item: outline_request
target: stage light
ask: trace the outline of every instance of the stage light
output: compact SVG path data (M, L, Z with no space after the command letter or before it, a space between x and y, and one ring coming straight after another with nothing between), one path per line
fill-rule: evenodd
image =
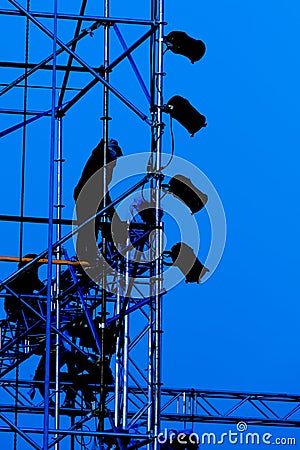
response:
M181 201L187 205L193 214L201 210L204 207L209 197L194 186L190 179L182 175L177 174L169 180L168 191L179 198Z
M155 224L156 216L156 211L155 204L154 202L150 202L142 198L135 198L131 206L131 212L134 217L136 212L143 222L149 226L153 226ZM163 210L159 208L159 220L161 220L163 215Z
M171 31L168 35L164 37L164 42L171 51L176 54L180 54L189 58L192 64L197 61L198 61L204 56L206 48L204 42L195 39L191 37L184 32L180 31Z
M170 113L171 117L178 121L192 136L203 127L206 127L206 118L201 114L190 104L188 100L180 96L176 95L169 100L167 104L166 111Z
M209 270L199 260L196 256L192 248L182 242L180 242L172 246L170 253L171 258L174 266L177 266L186 277L185 283L200 283L202 278Z

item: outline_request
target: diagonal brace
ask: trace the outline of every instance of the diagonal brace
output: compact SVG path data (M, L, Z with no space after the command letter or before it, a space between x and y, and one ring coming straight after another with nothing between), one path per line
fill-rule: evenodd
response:
M28 443L34 448L37 450L41 450L41 447L34 441L24 432L17 426L12 422L4 415L0 413L0 419L4 421L12 430L16 432Z
M106 87L130 109L144 121L149 125L152 126L152 121L146 114L141 111L129 100L108 82L102 77L90 66L79 56L68 47L63 41L56 37L56 42L70 55L72 55L75 60L84 67L97 79ZM51 31L35 18L20 4L14 0L7 0L12 4L31 20L35 25L49 37L54 40L54 36Z

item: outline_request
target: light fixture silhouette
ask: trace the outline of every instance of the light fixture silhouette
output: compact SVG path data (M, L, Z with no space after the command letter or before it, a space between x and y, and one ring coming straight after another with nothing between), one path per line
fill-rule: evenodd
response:
M177 266L186 278L185 283L200 283L202 278L209 270L199 260L196 256L192 248L183 242L179 242L172 246L170 253L171 258L173 263L173 266Z
M208 197L207 195L195 187L191 180L183 175L178 174L170 179L168 186L168 191L179 198L180 200L188 206L192 214L194 214L202 209L205 205L207 203Z
M168 101L166 111L170 113L171 117L178 121L192 136L203 127L206 127L206 118L201 114L192 106L188 100L180 96L174 96Z
M173 53L178 54L185 56L190 59L191 63L198 61L204 56L206 48L204 42L200 40L195 39L191 37L186 33L182 31L171 31L168 35L164 37L164 42L167 46Z

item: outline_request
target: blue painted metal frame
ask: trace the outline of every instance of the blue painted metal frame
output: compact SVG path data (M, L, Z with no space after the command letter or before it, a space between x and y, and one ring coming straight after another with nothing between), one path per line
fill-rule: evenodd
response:
M104 208L103 208L80 225L52 245L52 250L66 242L76 234L84 227L93 220L97 217L99 217L113 206L117 205L120 202L146 183L155 175L153 174L146 174L142 179L129 189L118 197ZM5 284L7 284L13 280L22 273L29 269L29 268L35 264L42 258L46 256L48 252L48 248L47 250L42 251L39 255L27 264L6 278L4 281L0 282L0 290L2 290Z
M66 44L56 36L55 41L70 55L80 64L84 67L99 81L107 88L118 98L142 120L149 125L152 126L152 120L129 100L101 76L79 56L69 48L68 48ZM35 25L49 37L52 39L55 39L53 33L39 21L32 16L26 9L15 0L7 0L12 4L31 20Z
M95 327L91 314L84 299L84 295L81 288L76 276L75 272L72 266L68 266L70 272L73 280L77 285L77 289L81 303L82 307L92 334L96 344L99 354L100 356L102 353L101 344L97 333ZM69 260L69 257L67 252L65 248L64 251L64 255L67 260Z
M151 103L151 99L150 94L139 71L137 66L130 52L127 57L130 63L139 83L142 89L149 104ZM122 46L126 53L128 50L128 48L124 39L116 23L115 25L114 23L113 27L118 38Z
M21 128L30 124L43 117L48 116L52 117L52 108L48 110L40 113L31 118L21 122L8 128L0 133L0 138L1 138ZM55 112L59 109L59 105L55 107ZM70 102L65 102L64 106L65 105L66 105Z

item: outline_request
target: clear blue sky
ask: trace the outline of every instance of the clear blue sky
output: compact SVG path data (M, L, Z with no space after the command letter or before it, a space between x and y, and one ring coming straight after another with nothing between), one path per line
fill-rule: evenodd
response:
M193 65L185 58L168 52L165 56L165 100L176 94L184 96L207 118L208 126L193 138L178 124L174 124L175 154L190 161L201 169L212 182L222 199L227 221L227 240L224 254L217 270L207 283L199 286L181 284L169 292L164 301L164 344L163 377L165 386L294 393L299 392L300 367L299 362L299 225L299 175L299 31L300 7L295 0L280 2L276 0L224 1L175 0L166 4L166 31L181 30L206 42L207 51L203 60ZM101 136L102 97L99 85L74 107L64 119L64 188L65 218L71 218L73 210L72 193L86 158ZM48 165L50 120L44 119L28 127L28 150L26 182L26 215L46 216L48 209ZM0 140L2 163L0 214L19 214L21 131ZM149 150L149 128L115 99L111 98L111 136L118 139L125 155ZM0 59L12 61L24 58L23 19L1 17L1 40ZM112 73L111 82L147 112L146 102L129 70L129 64L125 63ZM0 254L12 255L18 252L18 226L1 222ZM47 235L43 225L25 227L25 252L39 252L46 247ZM78 49L91 65L99 65L102 53L101 42L102 32L98 30L92 38L87 38ZM148 9L138 1L124 2L112 0L111 12L113 16L148 17ZM30 62L37 62L51 52L51 41L31 27ZM28 109L50 109L50 93L32 91L29 96ZM0 98L0 108L22 108L22 89L16 90ZM136 51L136 60L142 72L147 76L147 67L143 63L147 45ZM21 72L1 69L1 82L8 82ZM52 81L48 72L30 78L32 84ZM20 119L15 116L5 117L0 115L1 130ZM72 34L71 23L58 30L63 39L69 40ZM138 32L123 27L128 44ZM0 271L2 278L14 268L1 262ZM73 77L73 86L80 86L90 76ZM68 1L66 6L60 5L60 11L77 11L73 3ZM41 10L40 2L32 1L32 9ZM205 217L199 213L196 217L200 227ZM120 52L118 44L112 49L112 57ZM1 0L0 7L10 8L9 3ZM169 143L169 130L167 126L165 143ZM44 8L50 10L52 2L47 1ZM89 13L95 12L95 5L89 5Z

